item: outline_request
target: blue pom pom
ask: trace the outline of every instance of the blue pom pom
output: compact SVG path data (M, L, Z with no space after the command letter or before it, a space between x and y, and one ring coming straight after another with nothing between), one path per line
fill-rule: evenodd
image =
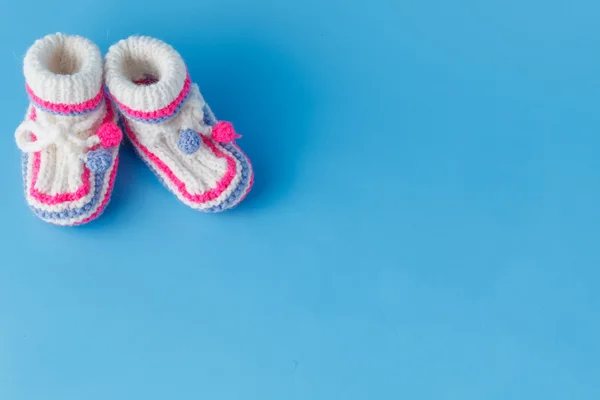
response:
M99 173L106 171L110 167L112 163L112 155L110 151L103 149L97 149L99 150L88 151L87 156L86 165L92 172Z
M181 130L179 135L178 142L178 146L183 153L187 154L192 154L200 148L201 142L198 132L191 129L184 129L186 130Z

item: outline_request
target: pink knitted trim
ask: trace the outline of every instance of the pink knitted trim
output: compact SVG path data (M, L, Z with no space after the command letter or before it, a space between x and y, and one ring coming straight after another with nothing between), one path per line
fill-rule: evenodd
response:
M104 209L107 205L110 200L112 192L113 191L117 168L118 168L119 157L117 156L114 162L114 166L110 176L107 190L101 204L95 212L90 216L81 221L72 225L81 225L86 223L98 217L102 213Z
M191 79L189 73L188 73L185 80L183 88L179 95L168 105L158 110L146 112L133 109L122 103L111 93L110 95L113 100L118 104L120 109L130 117L141 119L155 119L167 116L170 116L174 114L179 106L185 99L191 87Z
M37 105L41 107L50 111L59 113L66 114L74 112L83 112L91 110L98 106L103 96L103 92L102 90L93 98L84 102L75 104L51 103L53 102L46 101L40 98L36 95L28 84L26 84L26 89L32 101Z
M75 192L65 193L61 193L54 195L55 196L39 192L35 187L38 177L41 161L40 152L35 152L32 166L33 170L33 174L30 191L31 196L38 201L45 204L54 205L65 202L78 200L86 196L90 190L90 170L85 166L81 177L83 183Z
M226 158L228 167L227 171L221 180L217 183L217 187L201 194L190 194L187 190L184 182L177 178L170 168L146 147L141 144L127 123L125 121L124 125L126 132L130 138L139 149L175 184L181 194L187 199L192 202L200 204L214 199L218 197L228 188L236 174L236 165L235 161L232 157L221 152L214 144L211 140L201 135L204 144L210 148L217 157L222 158Z
M90 170L84 165L81 178L82 184L75 192L61 193L54 195L50 195L41 192L36 189L35 186L37 182L41 163L41 152L35 152L33 156L32 172L33 172L32 180L30 190L30 195L39 202L44 204L55 205L61 203L79 200L89 194L91 185L90 182ZM114 114L110 102L106 102L106 113L103 122L108 122L112 120ZM35 122L37 116L35 107L33 107L29 118ZM32 140L36 140L34 133L32 131Z

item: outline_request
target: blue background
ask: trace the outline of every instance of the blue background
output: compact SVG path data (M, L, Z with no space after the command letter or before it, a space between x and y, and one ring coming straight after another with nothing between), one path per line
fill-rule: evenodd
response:
M45 2L5 1L0 18L0 72L2 76L0 166L3 187L0 203L0 398L8 400L243 399L600 399L599 291L600 149L600 5L597 1L547 0L445 1L441 0L153 1ZM233 211L217 215L202 215L180 204L125 145L112 202L100 220L80 228L57 228L34 218L23 201L19 154L12 137L27 105L22 74L22 57L35 39L57 31L87 36L105 50L117 40L139 32L165 40L179 50L218 118L233 121L244 137L240 142L254 163L257 183L246 201Z

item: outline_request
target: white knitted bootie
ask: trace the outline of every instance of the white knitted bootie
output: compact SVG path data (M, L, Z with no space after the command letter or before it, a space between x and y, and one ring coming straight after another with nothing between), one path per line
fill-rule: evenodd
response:
M170 190L184 203L196 209L207 212L217 212L233 207L245 197L253 183L253 174L250 162L234 141L238 137L230 123L222 121L218 122L203 98L197 85L192 83L183 59L171 46L159 40L148 37L135 36L119 42L110 48L105 60L105 82L111 98L121 114L124 131L141 157L165 185Z
M100 215L109 201L117 168L119 143L123 134L115 123L118 118L105 98L102 82L102 58L97 46L83 37L57 34L47 36L35 42L25 55L24 70L27 91L31 100L24 122L17 128L15 136L18 147L22 150L24 184L27 202L36 215L49 222L59 225L77 225L89 222Z

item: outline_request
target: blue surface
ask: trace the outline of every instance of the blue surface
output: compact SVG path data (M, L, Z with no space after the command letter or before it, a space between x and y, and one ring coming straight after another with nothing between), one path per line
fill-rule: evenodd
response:
M0 71L2 75L0 164L3 188L0 207L0 400L300 399L600 399L599 291L600 163L600 4L596 1L542 0L464 1L347 0L170 2L160 1L42 2L4 2L0 16ZM155 36L172 44L186 59L191 73L219 118L233 121L244 137L240 143L255 164L256 188L237 210L205 216L183 206L166 190L127 145L123 150L113 201L101 219L85 227L67 229L50 226L35 218L23 201L19 156L12 134L25 112L26 98L21 69L24 52L36 38L57 31L86 35L106 51L111 43L136 32Z

